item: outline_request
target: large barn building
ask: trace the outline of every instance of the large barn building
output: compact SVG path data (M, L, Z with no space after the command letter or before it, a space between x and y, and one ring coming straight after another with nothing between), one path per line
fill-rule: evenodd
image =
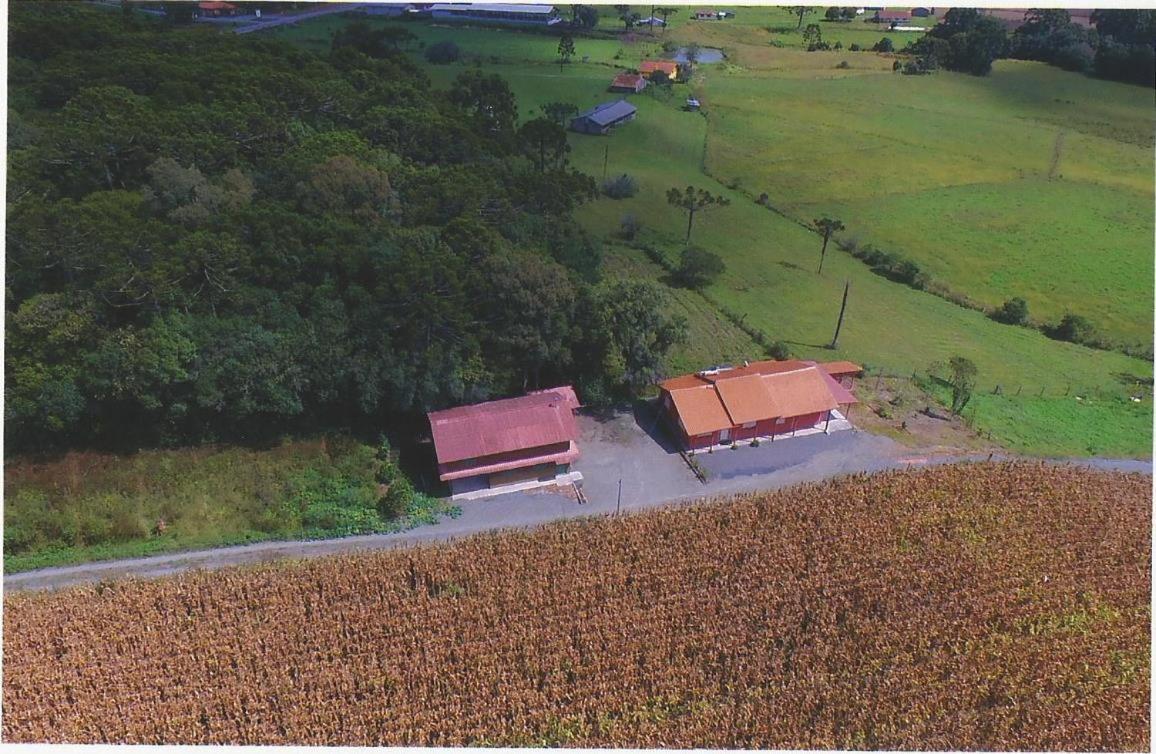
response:
M578 457L577 430L573 412L580 406L572 387L565 386L514 398L493 401L428 413L440 480L449 483L454 498L480 497L504 491L571 481L570 464Z
M834 362L830 366L810 361L754 361L741 367L724 367L673 378L659 384L661 404L684 447L693 451L734 442L762 438L770 439L816 428L826 429L833 420L845 420L848 406L858 401L848 388L862 368L848 362Z
M604 135L609 133L611 129L634 119L638 110L632 105L624 100L618 100L601 104L580 114L571 120L570 125L571 129L580 133Z

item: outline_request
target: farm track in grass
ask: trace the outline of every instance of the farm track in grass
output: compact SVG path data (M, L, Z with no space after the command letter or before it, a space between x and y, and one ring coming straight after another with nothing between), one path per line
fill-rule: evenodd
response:
M600 199L579 209L578 218L596 236L613 241L623 215L630 212L644 224L638 239L677 259L686 219L664 199L667 188L695 184L728 197L733 204L695 219L694 241L723 256L728 269L707 293L804 358L847 358L891 374L910 374L962 354L979 366L979 390L1003 392L975 404L977 423L1023 453L1151 455L1151 392L1135 383L1152 374L1151 362L1050 340L1037 331L998 324L979 313L881 278L837 249L829 253L822 277L815 275L820 239L799 225L827 212L842 218L857 238L913 258L942 282L981 303L997 305L1012 294L1027 297L1033 319L1057 318L1066 304L1121 340L1151 343L1152 259L1151 105L1139 88L1089 79L1036 64L1003 61L984 79L942 72L924 78L892 75L889 58L871 53L807 53L797 48L798 34L765 31L790 20L782 9L742 9L736 23L697 23L675 16L667 40L719 45L729 53L727 63L701 66L690 85L676 85L671 96L631 95L640 115L608 138L570 135L572 164L597 178L629 172L640 184L638 196L623 200ZM468 60L504 77L517 96L521 118L535 117L546 102L562 100L584 108L616 96L606 93L612 63L627 66L655 52L662 39L636 35L637 42L577 39L577 62L558 73L555 38L520 32L407 25L426 41L453 37ZM696 342L674 357L677 369L730 360L735 340ZM606 267L661 281L663 274L637 251L611 243ZM844 280L852 282L847 320L836 352L829 350ZM475 64L432 66L413 51L439 88ZM686 310L695 334L719 328L722 315L696 307ZM1068 130L1056 181L1047 181L1057 131ZM1102 410L1082 418L1074 397L1100 396ZM681 103L691 92L703 100L707 116L680 111ZM764 190L790 220L750 201ZM1112 415L1109 443L1086 428ZM735 190L703 174L704 143L708 170ZM1018 390L1036 397L1028 412ZM846 57L850 70L833 68Z
M963 465L866 475L700 505L556 524L539 529L478 536L451 545L111 584L5 598L3 736L7 742L648 747L1143 751L1149 749L1151 477L1019 463Z

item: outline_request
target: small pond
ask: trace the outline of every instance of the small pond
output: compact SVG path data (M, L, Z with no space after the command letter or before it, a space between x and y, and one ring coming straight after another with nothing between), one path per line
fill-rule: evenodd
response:
M725 57L721 49L706 47L700 47L698 51L696 62L700 64L706 64L722 62ZM681 47L675 53L673 60L679 63L687 63L687 47Z

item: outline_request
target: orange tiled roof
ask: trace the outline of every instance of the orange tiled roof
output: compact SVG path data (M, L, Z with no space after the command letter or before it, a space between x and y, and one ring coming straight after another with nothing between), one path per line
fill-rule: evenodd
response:
M750 374L738 378L719 381L715 383L715 387L729 416L733 425L739 425L764 419L774 416L774 402L765 382L766 378L758 374Z
M763 378L767 382L767 386L774 403L774 412L771 416L780 417L798 416L822 412L839 407L838 402L831 392L820 370L812 366L795 371L781 373Z
M616 75L611 84L612 87L637 87L645 78L639 74L621 73Z
M835 361L831 362L820 363L819 366L830 375L856 374L863 372L863 367L848 361Z
M671 396L678 414L686 431L690 435L707 434L733 425L715 389L706 386L695 388L689 388L672 391Z
M657 71L661 71L672 77L677 74L677 63L673 61L663 61L645 60L641 62L639 69L642 74L648 74Z
M712 374L692 374L669 379L659 384L669 393L688 435L699 435L755 421L820 413L857 400L815 362L794 360L777 361L769 360L756 362Z

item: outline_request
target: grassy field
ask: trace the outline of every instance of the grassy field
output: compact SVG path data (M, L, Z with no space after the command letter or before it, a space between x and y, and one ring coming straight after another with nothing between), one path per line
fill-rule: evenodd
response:
M1052 319L1070 310L1088 317L1113 338L1151 344L1152 272L1151 108L1140 107L1145 92L1032 64L1001 62L986 79L941 72L924 78L892 75L890 58L870 53L805 53L793 32L767 32L792 20L780 9L741 9L735 22L695 22L675 16L666 38L721 46L728 62L700 66L693 81L664 96L651 90L631 98L640 115L608 138L571 135L572 163L596 177L630 173L642 189L627 200L601 199L580 209L579 220L609 242L607 271L663 281L663 273L639 251L614 243L623 214L642 220L641 240L675 257L681 246L686 217L665 202L667 188L695 184L728 197L733 204L696 218L693 240L723 256L728 268L707 295L803 358L847 358L889 374L912 374L961 354L979 367L979 393L1003 393L974 403L974 423L1010 447L1033 453L1151 455L1151 391L1134 383L1152 376L1151 362L1050 340L1036 331L994 323L982 314L881 278L832 247L821 277L815 274L821 240L799 224L828 211L842 218L856 238L914 258L939 281L982 303L997 305L1011 294L1026 297L1034 318ZM437 29L411 23L414 32L455 41L486 56L485 69L505 77L518 97L521 117L533 117L543 103L562 99L583 108L608 99L609 63L634 61L656 52L657 41L578 40L578 54L592 57L558 72L552 38L495 30ZM674 300L691 322L692 341L675 355L672 372L738 358L745 336L690 294L672 289ZM852 287L838 350L826 348L832 337L845 281ZM466 65L426 66L436 86L445 87ZM683 112L681 103L691 92L704 101L704 114ZM1094 423L1087 406L1073 408L1075 394L1098 399ZM858 20L845 33L878 34L879 30ZM765 191L779 213L757 205L752 198ZM1115 419L1112 439L1090 425ZM1060 129L1065 132L1057 168L1052 164ZM300 39L308 28L286 31ZM851 68L834 68L845 57Z
M14 572L49 566L276 539L340 536L355 533L402 530L453 511L432 498L417 494L400 518L385 517L377 508L382 489L375 478L374 449L345 438L286 442L271 449L211 448L147 451L128 456L73 452L60 458L41 462L26 459L7 463L4 470L4 570Z
M1089 317L1107 338L1126 343L1151 343L1153 202L1152 144L1153 112L1150 93L1125 85L1092 80L1033 63L1002 61L988 79L945 73L920 77L852 71L836 78L817 66L811 76L775 77L752 71L711 76L706 90L711 124L707 166L714 176L769 195L771 204L804 221L826 213L844 220L848 234L917 261L936 280L991 308L1016 295L1027 299L1033 319L1055 323L1068 310Z

